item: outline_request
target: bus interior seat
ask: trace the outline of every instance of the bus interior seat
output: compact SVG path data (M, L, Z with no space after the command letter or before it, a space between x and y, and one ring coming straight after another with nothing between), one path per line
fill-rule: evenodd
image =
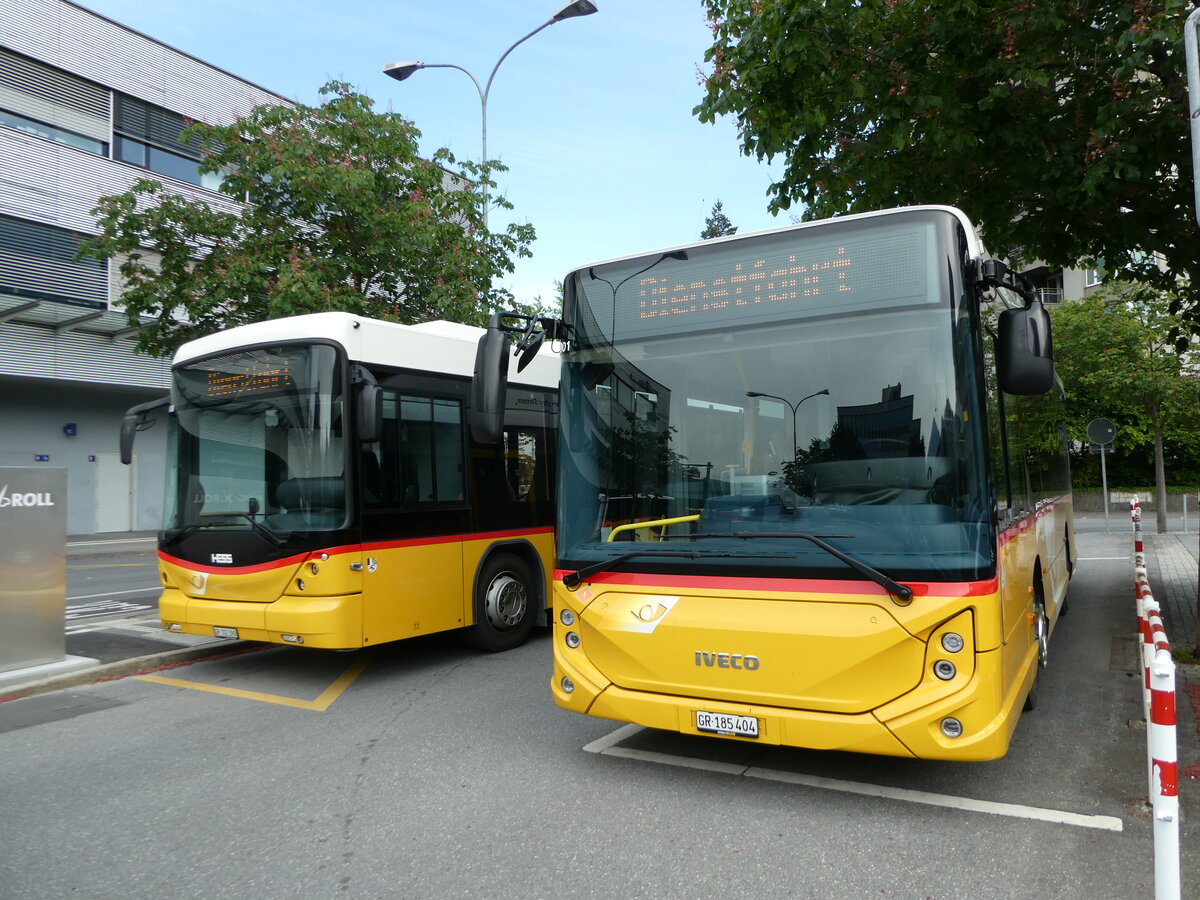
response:
M342 511L345 507L345 480L339 476L291 478L279 484L277 496L281 505L290 512L309 511Z

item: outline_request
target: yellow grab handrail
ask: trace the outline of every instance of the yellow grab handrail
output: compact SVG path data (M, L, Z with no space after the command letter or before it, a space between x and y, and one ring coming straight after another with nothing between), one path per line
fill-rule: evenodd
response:
M611 532L607 540L611 543L618 534L628 531L657 527L663 527L688 522L694 522L699 520L699 514L670 518L641 522L631 523L615 527Z

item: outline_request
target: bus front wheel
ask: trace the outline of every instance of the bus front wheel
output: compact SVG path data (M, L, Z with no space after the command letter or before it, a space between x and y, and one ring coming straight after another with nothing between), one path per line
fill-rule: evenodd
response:
M505 651L522 644L530 633L534 619L534 588L531 574L526 563L515 555L503 553L491 556L479 571L475 594L475 624L466 629L465 638L469 644L479 649L491 652Z
M1041 670L1045 668L1048 661L1049 625L1046 613L1044 599L1040 589L1035 589L1034 613L1035 619L1033 626L1038 658L1036 664L1035 678L1025 701L1024 708L1027 711L1035 709L1039 698Z

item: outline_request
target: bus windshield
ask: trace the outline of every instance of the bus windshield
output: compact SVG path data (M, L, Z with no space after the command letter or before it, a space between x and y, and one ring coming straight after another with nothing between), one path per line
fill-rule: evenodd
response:
M171 431L168 442L165 530L213 528L271 533L332 530L342 527L346 514L343 389L339 353L333 346L310 344L253 348L184 365L173 372Z
M577 570L624 554L619 570L654 573L656 551L663 570L682 573L859 578L820 542L897 579L975 580L994 573L995 551L978 360L981 345L956 221L937 210L810 229L792 229L746 242L727 241L575 271L568 279L566 296L571 345L564 369L559 566Z

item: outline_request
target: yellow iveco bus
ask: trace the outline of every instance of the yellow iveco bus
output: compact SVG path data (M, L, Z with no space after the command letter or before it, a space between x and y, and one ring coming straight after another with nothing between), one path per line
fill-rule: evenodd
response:
M242 326L186 343L173 357L169 423L165 520L159 536L160 614L165 630L344 650L462 627L472 644L497 651L520 644L546 609L552 569L558 363L550 358L536 360L498 402L505 411L505 428L487 445L471 440L472 425L481 412L470 393L480 329L442 321L405 326L332 311ZM148 425L154 403L130 409L122 429L122 452L128 460L135 430Z
M922 758L977 760L1003 756L1022 709L1033 705L1052 630L1064 609L1073 559L1073 517L1060 396L1052 365L1048 317L1033 289L984 251L968 218L954 208L914 206L705 241L579 268L565 280L564 321L546 324L562 349L553 697L562 709L667 730L751 742ZM539 329L531 323L520 343L528 357Z

